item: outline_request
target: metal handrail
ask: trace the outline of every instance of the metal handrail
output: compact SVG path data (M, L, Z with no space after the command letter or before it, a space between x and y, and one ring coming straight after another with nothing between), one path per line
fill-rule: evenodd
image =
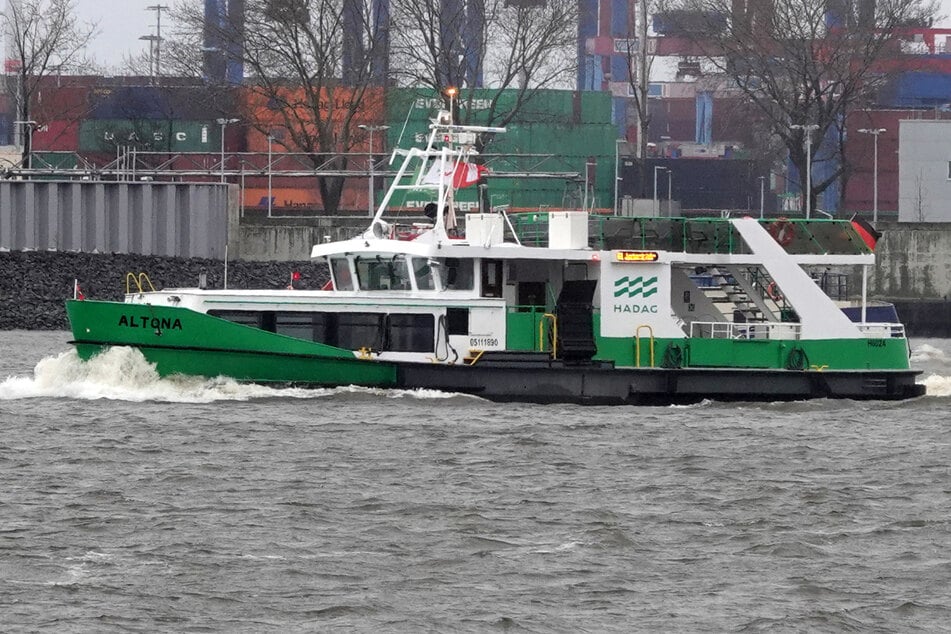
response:
M557 318L554 314L548 313L544 313L539 323L539 351L545 352L544 339L544 327L546 319L551 321L552 337L552 348L551 352L553 360L557 358Z
M635 333L635 367L640 367L640 331L645 328L648 330L649 336L650 366L651 368L655 367L655 341L652 327L647 324L642 324L637 326Z
M141 272L137 275L132 272L127 272L125 279L126 289L126 294L130 294L131 290L130 280L136 286L138 293L145 293L143 281L147 285L151 292L156 292L156 290L145 272Z
M689 337L694 338L727 339L799 339L801 335L801 324L792 322L704 322L696 321L690 323ZM709 328L709 336L703 331Z

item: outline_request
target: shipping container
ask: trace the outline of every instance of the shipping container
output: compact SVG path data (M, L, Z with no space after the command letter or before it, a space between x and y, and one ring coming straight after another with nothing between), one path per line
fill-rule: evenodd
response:
M696 134L696 117L697 111L695 98L669 99L648 101L651 117L651 123L649 131L649 141L655 143L666 140L694 142Z
M33 169L43 170L52 169L76 169L79 163L77 155L72 152L62 152L53 151L49 152L34 152L31 157L31 165ZM64 178L60 175L54 175L46 176L40 175L33 178L37 179L54 180Z
M313 115L308 106L310 95L302 89L287 89L279 101L270 100L265 96L246 88L237 92L239 104L235 111L247 113L245 123L248 127L247 147L252 151L266 151L267 136L257 130L270 128L279 131L284 128L288 117L292 120L312 121ZM358 144L365 142L355 125L361 124L380 124L384 110L383 89L373 87L359 91L344 87L321 90L320 97L321 117L330 119L340 125L352 118L353 133L348 141ZM331 148L338 151L350 151L351 147Z
M905 107L909 108L924 107L946 108L951 100L951 72L903 72L889 79L884 87L879 89L877 97L878 104L883 107Z
M61 151L74 152L79 149L79 134L80 124L76 121L55 120L41 125L33 132L32 141L34 151Z
M105 120L91 119L81 122L79 134L79 148L81 152L115 152L117 148L133 148L152 151L169 151L170 143L170 122L160 120Z
M220 150L221 144L221 126L214 122L202 121L187 121L171 120L170 125L170 144L169 149L173 152L208 152L212 150Z
M676 159L657 159L644 162L635 160L622 162L620 170L619 196L646 199L654 198L654 167L663 167L664 171L657 170L657 200L667 200L668 184L674 201L680 202L683 209L695 209L714 210L759 209L759 182L755 162L746 160ZM642 164L645 172L642 180L641 174Z
M33 95L31 105L31 118L41 123L52 121L76 121L88 118L94 107L98 95L87 86L65 85L60 86L45 82Z
M860 129L872 130L884 129L878 136L878 209L894 212L898 210L898 192L899 188L898 157L899 121L907 119L933 118L933 111L896 109L892 110L870 110L853 112L847 119L846 143L846 159L851 168L851 175L847 183L842 206L845 211L871 211L874 207L874 188L875 140L872 134L859 132Z
M583 123L612 123L612 95L605 92L584 92L561 90L538 90L527 97L519 108L516 120L522 123L558 123L562 124ZM387 123L402 127L404 120L428 122L438 111L445 108L445 100L433 90L416 88L388 89L386 96ZM468 121L477 124L488 124L494 99L496 116L513 111L519 96L519 90L476 89L472 91L463 90L459 98L459 107Z

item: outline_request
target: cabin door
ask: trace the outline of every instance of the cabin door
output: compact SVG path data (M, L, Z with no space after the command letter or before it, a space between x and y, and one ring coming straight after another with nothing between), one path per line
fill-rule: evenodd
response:
M565 281L557 301L556 312L558 322L558 354L563 359L576 362L589 361L597 352L593 324L593 297L598 280L573 280Z

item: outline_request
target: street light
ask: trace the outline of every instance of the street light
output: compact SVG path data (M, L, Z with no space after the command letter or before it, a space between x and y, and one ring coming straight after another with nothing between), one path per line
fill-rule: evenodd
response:
M268 184L267 207L267 216L270 218L272 214L272 142L274 139L273 132L269 131L267 136L268 148L268 169L267 180Z
M33 120L17 120L13 122L16 125L21 125L26 128L28 140L27 147L27 169L32 169L32 156L33 150L32 139L33 133L38 126L37 122Z
M658 205L657 184L657 180L658 170L663 171L668 169L663 166L655 165L653 169L653 201L652 210L655 217L659 216Z
M449 97L450 107L450 124L455 124L454 109L454 99L458 93L458 89L454 87L450 87L446 89L445 94Z
M153 86L155 83L155 52L156 44L159 40L159 37L155 35L144 35L137 38L141 41L145 41L149 42L149 68L150 82Z
M804 125L794 124L789 126L792 129L800 129L804 131L806 136L807 161L806 168L806 219L811 218L811 135L813 130L816 130L820 127L816 124L808 124Z
M375 200L374 199L374 166L373 153L374 149L373 142L373 133L376 131L386 131L391 126L385 125L359 125L358 127L369 133L369 159L368 157L369 169L368 198L368 209L370 218L374 215Z
M150 44L150 71L151 69L151 60L152 42L154 42L154 76L161 77L161 70L160 66L161 54L161 44L162 40L161 31L161 20L162 12L169 9L168 5L157 4L148 6L147 5L146 10L156 12L156 33Z
M667 170L668 178L668 210L667 216L670 217L672 216L672 170L668 168Z
M886 132L885 128L866 129L864 128L857 131L861 133L871 134L873 137L873 224L877 224L878 208L878 138L880 134Z
M619 171L620 143L626 143L626 139L616 139L615 148L615 172L614 195L614 215L618 215L619 211L619 202L618 198L619 192L619 182L621 178Z
M765 176L759 176L760 184L760 209L759 218L762 220L764 217L764 205L765 183Z
M221 175L220 180L223 184L225 181L225 129L228 124L237 123L240 119L232 118L219 118L215 120L221 127Z

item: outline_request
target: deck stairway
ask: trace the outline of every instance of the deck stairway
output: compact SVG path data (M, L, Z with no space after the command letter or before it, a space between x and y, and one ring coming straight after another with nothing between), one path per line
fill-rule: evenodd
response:
M782 299L777 300L770 296L767 291L772 281L768 273L760 267L748 267L726 266L724 267L711 267L708 271L712 279L712 284L700 287L707 296L720 310L727 321L750 323L758 323L779 320L784 308Z

